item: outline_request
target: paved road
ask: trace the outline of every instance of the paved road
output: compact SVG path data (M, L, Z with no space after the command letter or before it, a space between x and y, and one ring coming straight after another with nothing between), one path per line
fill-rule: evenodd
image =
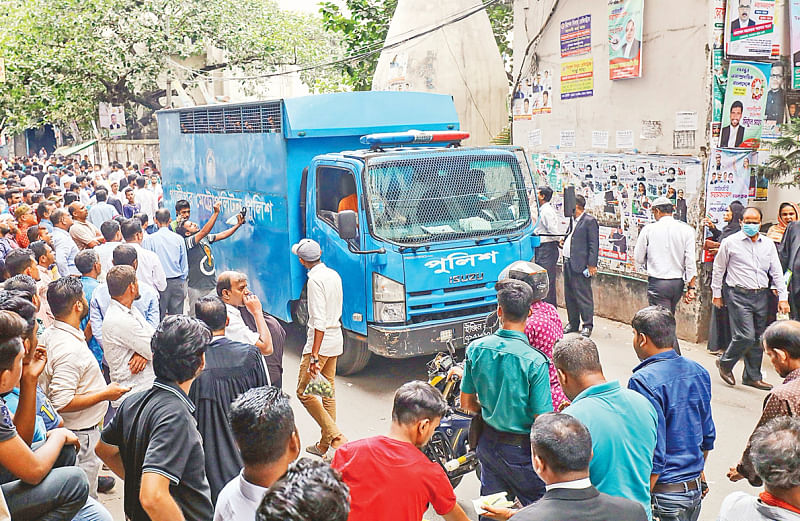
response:
M683 354L702 364L712 373L713 407L718 436L716 447L709 457L706 474L711 491L704 502L700 521L716 520L721 502L728 493L738 490L757 492L745 482L731 483L725 477L726 470L737 462L747 438L758 418L765 393L748 387L739 386L732 388L721 382L714 366L714 357L706 354L704 346L682 342ZM358 375L337 378L338 417L339 425L350 440L386 433L391 420L391 401L395 389L407 381L426 378L426 358L406 360L389 360L375 357L365 371ZM630 326L598 318L593 339L597 342L607 378L620 380L624 385L637 361L631 345ZM300 436L304 446L309 445L318 439L319 429L294 396L293 403ZM456 490L459 502L472 519L477 519L470 500L479 496L479 483L473 474L465 478ZM285 356L284 390L293 395L293 386L299 366L298 349L287 349ZM102 499L112 511L115 520L123 520L120 482L111 495L101 495ZM765 379L775 385L781 380L765 360ZM430 521L442 520L431 510L425 518ZM738 380L740 376L740 366L735 371Z

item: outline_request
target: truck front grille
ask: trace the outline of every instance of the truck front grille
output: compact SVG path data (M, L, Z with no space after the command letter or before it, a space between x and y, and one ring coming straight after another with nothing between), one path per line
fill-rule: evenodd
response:
M429 290L407 293L408 319L412 324L445 319L450 319L479 314L487 314L496 308L496 295L493 282Z

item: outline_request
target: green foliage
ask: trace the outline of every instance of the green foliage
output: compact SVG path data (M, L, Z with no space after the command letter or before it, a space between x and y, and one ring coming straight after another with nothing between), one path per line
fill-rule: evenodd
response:
M771 147L773 152L765 165L758 166L759 173L766 176L771 181L778 185L795 185L800 184L800 118L794 118L788 123L781 125L781 132L782 136L773 142Z
M97 115L97 103L103 101L125 106L130 130L149 123L153 112L165 106L165 80L168 69L173 82L190 89L208 80L210 72L232 68L244 74L271 72L283 65L321 62L339 54L338 44L324 32L318 17L280 10L272 0L238 0L234 2L194 0L11 0L4 15L0 13L0 54L5 60L8 80L0 85L0 119L12 132L46 123L62 124L75 120L85 128ZM313 88L330 80L323 70L302 77ZM195 72L175 66L172 61L191 58ZM205 58L209 49L214 50L214 60Z
M381 47L385 41L391 20L397 5L397 0L344 0L345 10L336 1L321 2L320 9L325 29L340 34L349 56L355 56ZM503 0L487 8L487 11L499 49L509 70L511 66L511 47L510 34L513 27L513 9L512 0ZM354 90L369 90L380 54L376 53L343 64L342 69Z

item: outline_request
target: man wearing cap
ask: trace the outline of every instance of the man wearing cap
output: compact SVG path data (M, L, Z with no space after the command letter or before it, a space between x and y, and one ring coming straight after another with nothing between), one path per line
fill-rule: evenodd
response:
M636 243L634 256L637 267L646 271L648 275L647 295L649 304L665 307L675 314L677 305L684 293L684 283L686 283L685 302L690 303L696 296L696 263L695 232L689 225L673 218L674 205L667 197L659 197L652 202L652 212L655 222L646 225L640 233ZM674 342L674 350L680 355L679 344L676 336Z
M343 336L340 323L343 299L341 276L321 262L321 249L319 243L307 238L292 246L292 253L298 256L300 262L308 271L307 293L308 313L307 339L303 351L300 368L296 395L321 428L321 440L305 449L309 453L320 456L328 460L332 459L332 452L346 441L335 422L336 414L336 406L335 397L319 399L315 396L303 393L311 378L320 374L330 382L331 387L335 389L334 381L337 359L343 352Z

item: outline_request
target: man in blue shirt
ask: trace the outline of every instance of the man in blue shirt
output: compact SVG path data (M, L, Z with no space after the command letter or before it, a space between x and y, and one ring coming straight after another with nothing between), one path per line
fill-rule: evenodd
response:
M653 467L653 454L656 446L658 418L653 406L638 393L621 387L618 381L608 382L603 374L596 345L591 339L575 334L568 334L554 346L553 360L563 390L573 403L562 411L580 420L589 430L592 440L593 456L589 466L591 482L600 492L636 501L644 507L649 519L652 519L650 488L650 479Z
M169 229L171 216L169 210L164 207L155 211L155 219L158 229L155 233L146 236L141 243L144 248L153 252L158 256L165 273L167 281L167 287L159 294L160 308L160 317L162 318L168 314L182 314L187 291L186 280L189 270L186 244L184 239Z
M100 229L103 223L112 219L119 214L114 206L113 206L107 202L108 194L105 189L100 188L95 192L96 204L92 205L88 213L88 221L97 228Z
M531 347L524 332L534 293L527 283L512 278L497 283L498 317L502 326L498 333L472 341L467 349L461 388L461 405L463 409L481 414L485 424L476 449L477 456L482 465L481 480L481 496L504 492L519 499L523 506L533 503L544 495L546 485L533 470L529 437L531 426L537 416L553 410L549 378L549 365L545 356Z
M641 361L628 383L628 388L644 396L654 407L658 417L657 442L654 455L651 480L653 509L654 515L664 521L697 521L700 512L704 485L703 473L706 456L714 447L715 431L711 408L711 386L709 373L698 363L680 356L673 350L676 322L670 310L657 306L650 306L639 311L633 318L633 348Z
M80 278L84 294L86 298L87 302L91 302L94 292L100 284L97 279L102 269L97 253L91 248L80 251L75 258L75 263L78 270L81 274ZM97 360L99 364L102 368L103 350L94 334L91 334L88 344L89 348ZM80 326L82 331L86 331L87 327L91 328L89 315L87 314L81 321ZM89 333L92 333L92 329L89 329Z

